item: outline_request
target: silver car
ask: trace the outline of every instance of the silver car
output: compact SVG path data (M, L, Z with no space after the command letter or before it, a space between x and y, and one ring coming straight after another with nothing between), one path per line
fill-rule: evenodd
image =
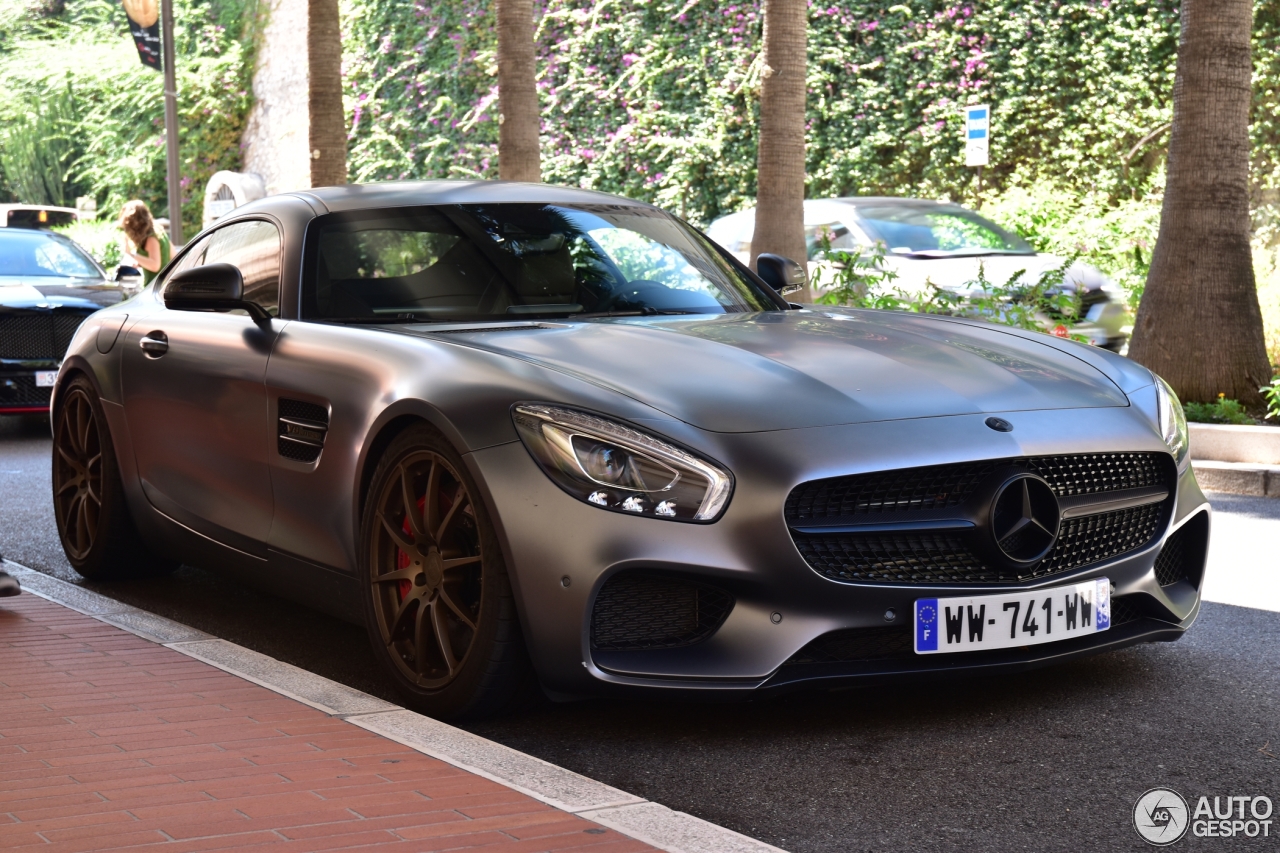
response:
M885 268L896 275L893 286L908 294L926 294L930 283L952 292L971 293L980 271L988 281L1001 286L1022 271L1024 284L1034 284L1041 274L1062 268L1067 262L1061 257L1036 252L1027 241L975 212L953 203L919 199L887 197L861 197L804 201L805 236L809 251L809 270L815 280L822 280L828 262L822 259L820 236L825 234L833 249L860 252L882 242L886 251ZM1120 288L1094 266L1077 261L1066 266L1064 284L1079 295L1083 314L1067 331L1093 344L1119 353L1125 350L1132 321ZM734 253L742 262L749 260L754 229L755 207L713 221L707 235ZM1058 326L1058 320L1042 316L1045 330Z
M791 307L779 293L800 279L796 263L766 256L759 277L697 231L655 207L595 192L494 181L356 185L281 195L247 205L194 239L150 287L129 302L97 312L76 334L58 378L54 402L53 492L60 535L71 565L91 579L166 572L182 561L215 568L366 625L374 650L411 705L438 716L488 713L537 679L553 698L615 690L736 695L900 677L1016 670L1142 642L1178 639L1197 616L1211 516L1187 460L1186 427L1176 397L1150 371L1104 350L953 317Z

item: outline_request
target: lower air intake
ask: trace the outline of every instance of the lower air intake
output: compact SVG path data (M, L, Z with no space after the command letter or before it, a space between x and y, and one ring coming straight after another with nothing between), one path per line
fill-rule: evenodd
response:
M1206 556L1208 532L1208 515L1202 512L1179 528L1166 542L1157 558L1154 568L1157 579L1161 586L1169 586L1184 580L1199 588Z
M599 650L643 650L673 648L695 644L708 638L723 624L734 604L733 595L714 586L676 576L645 572L624 572L609 579L598 593L592 614L591 631L591 648Z

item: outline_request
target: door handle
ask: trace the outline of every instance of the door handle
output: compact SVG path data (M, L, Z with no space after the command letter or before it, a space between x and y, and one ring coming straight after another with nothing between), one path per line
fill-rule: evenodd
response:
M153 331L142 338L139 343L140 347L149 358L157 358L163 355L168 351L169 347L168 339L164 332L160 331Z

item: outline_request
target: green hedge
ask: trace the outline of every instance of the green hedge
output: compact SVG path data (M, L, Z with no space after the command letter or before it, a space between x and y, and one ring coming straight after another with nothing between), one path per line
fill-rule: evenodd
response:
M1144 197L1160 175L1171 102L1178 22L1176 0L1097 0L973 2L928 0L893 5L865 0L815 0L810 4L809 195L816 196L887 193L974 198L974 170L962 166L961 105L988 101L994 104L992 158L986 185L998 189L1048 182L1069 195L1093 194L1109 205ZM758 4L715 0L544 0L538 25L545 178L657 201L702 223L747 204L754 193L756 100L760 81ZM348 105L354 121L351 173L362 180L408 177L476 177L496 174L496 43L490 2L346 0ZM1275 100L1280 84L1280 25L1276 4L1258 3L1255 29L1257 182L1260 190L1276 185L1279 127Z

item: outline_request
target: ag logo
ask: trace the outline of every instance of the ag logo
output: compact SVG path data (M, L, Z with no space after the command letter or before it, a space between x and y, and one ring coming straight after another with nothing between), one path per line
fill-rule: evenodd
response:
M1175 791L1165 788L1154 788L1144 793L1135 804L1133 818L1135 828L1142 838L1153 845L1164 846L1175 843L1186 834L1189 824L1189 812L1185 799Z

